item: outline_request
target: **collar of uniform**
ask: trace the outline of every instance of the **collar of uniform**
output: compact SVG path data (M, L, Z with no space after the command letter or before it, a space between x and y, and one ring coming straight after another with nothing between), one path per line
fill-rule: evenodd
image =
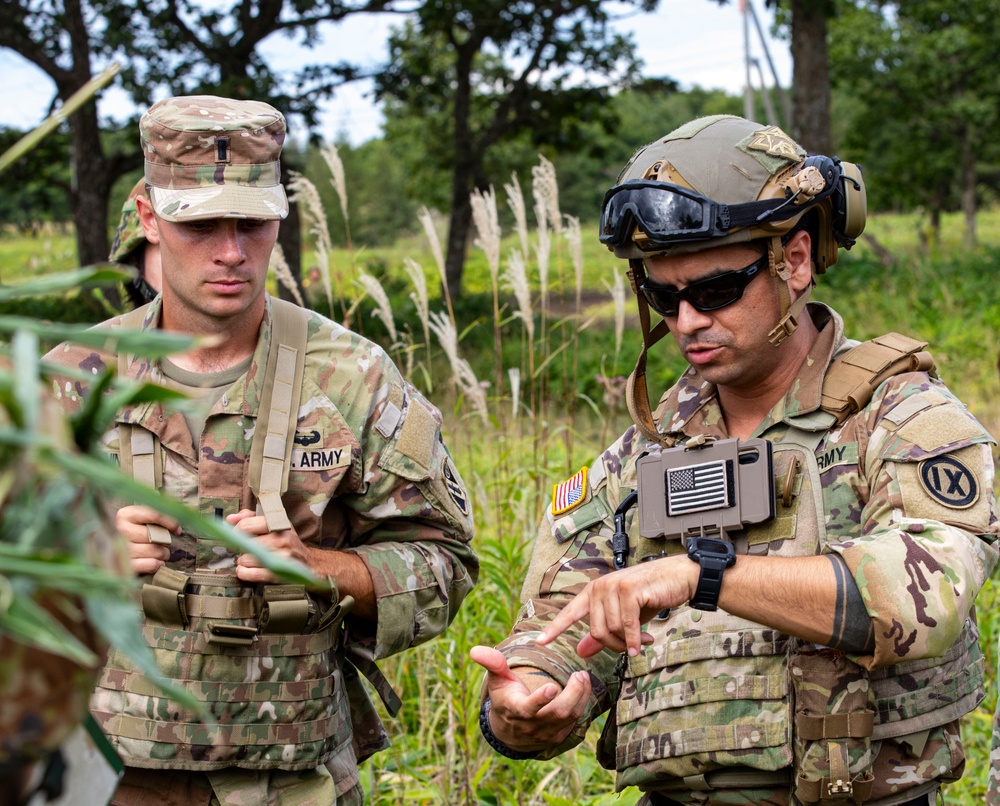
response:
M808 309L819 332L816 340L803 363L795 380L783 399L777 403L758 431L762 431L772 424L781 421L788 423L794 418L800 418L820 409L823 383L830 364L839 347L845 341L842 318L826 304L813 302L808 304Z
M793 385L757 430L755 436L778 421L802 416L819 409L822 396L822 384L829 364L845 341L843 320L832 308L820 302L809 302L808 309L819 331L819 336L809 352ZM660 432L678 437L705 434L723 438L728 436L723 427L723 416L718 403L715 385L703 379L691 366L662 398L653 416Z
M236 381L228 392L212 409L212 413L241 414L245 416L255 416L260 404L263 388L264 374L271 338L272 307L270 294L265 296L265 312L258 340L248 372ZM124 410L119 415L119 421L148 425L153 419L162 420L162 403L146 402ZM130 362L125 376L131 380L143 380L155 383L163 383L163 377L158 363L145 358L135 358ZM162 297L158 295L150 305L141 327L145 330L156 327L160 320Z

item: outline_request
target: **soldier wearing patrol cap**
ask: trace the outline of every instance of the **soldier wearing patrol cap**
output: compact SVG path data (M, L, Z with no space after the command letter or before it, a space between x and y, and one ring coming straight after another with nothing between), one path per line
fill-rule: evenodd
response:
M120 220L115 233L108 261L127 263L137 270L138 276L126 285L126 291L134 307L152 301L162 286L159 248L158 244L151 244L146 238L137 208L136 198L145 194L146 179L143 175L134 185L122 207Z
M925 344L894 333L860 344L846 338L839 314L808 299L813 282L864 229L864 185L858 166L805 152L780 129L729 116L694 120L638 151L604 199L599 238L627 261L645 341L626 395L635 425L588 467L554 489L552 508L540 528L513 632L496 648L476 647L471 654L487 671L480 728L496 751L513 758L549 758L581 742L592 719L610 710L597 752L603 764L617 771L617 786L643 789L642 804L927 804L965 769L958 720L983 700L983 663L973 613L974 598L997 561L991 437L937 377ZM668 332L690 364L651 412L645 384L646 351Z
M288 204L279 179L279 156L285 136L285 118L266 103L199 96L170 98L151 107L139 122L148 194L134 197L145 240L161 249L162 293L148 305L102 325L175 331L212 337L187 353L156 361L62 345L47 358L87 376L111 364L126 378L152 380L184 391L199 404L137 403L121 410L104 444L125 472L259 539L266 548L305 563L323 583L321 590L280 583L253 558L181 530L173 519L148 508L123 501L115 522L130 551L132 569L143 578L141 601L145 635L165 676L203 702L211 720L171 699L113 651L91 700L92 712L127 765L114 804L359 804L364 802L357 764L389 743L358 673L371 679L392 714L400 704L374 662L432 638L447 627L477 578L468 495L441 437L439 412L404 380L383 349L324 317L269 296L264 289L268 260ZM59 381L56 390L67 410L82 406L91 391L76 372Z

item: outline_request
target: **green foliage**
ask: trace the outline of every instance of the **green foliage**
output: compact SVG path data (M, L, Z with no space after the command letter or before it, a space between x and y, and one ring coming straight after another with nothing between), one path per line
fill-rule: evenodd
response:
M920 205L934 212L957 209L963 189L974 189L974 180L967 175L970 159L995 166L998 155L995 133L1000 107L1000 87L995 68L995 43L1000 35L1000 4L995 0L973 0L958 5L942 1L872 2L848 3L830 24L830 62L832 83L850 94L849 123L842 142L842 156L865 164L871 203L879 209L913 209Z
M0 194L0 225L14 226L21 233L37 233L40 223L47 221L66 221L71 216L67 195L71 183L68 133L60 130L12 165L4 174L7 192ZM10 128L0 128L0 153L5 152L24 136L24 132Z

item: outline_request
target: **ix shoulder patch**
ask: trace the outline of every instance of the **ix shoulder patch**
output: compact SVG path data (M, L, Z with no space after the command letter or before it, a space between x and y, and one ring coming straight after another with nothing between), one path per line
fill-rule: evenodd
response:
M449 495L456 506L463 515L469 515L469 500L467 492L460 482L456 472L452 465L452 461L449 456L444 462L443 471L446 489L448 490Z
M584 467L568 479L553 486L552 505L552 515L557 516L567 513L586 500L588 467Z
M946 507L957 509L964 509L972 506L979 500L979 487L975 476L965 464L952 456L940 456L924 460L919 466L919 481L927 493Z

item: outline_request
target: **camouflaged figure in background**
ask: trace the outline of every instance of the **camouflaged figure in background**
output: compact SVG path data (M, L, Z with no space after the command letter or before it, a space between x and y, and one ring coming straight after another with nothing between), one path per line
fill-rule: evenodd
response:
M792 220L767 218L800 195L789 183L810 164L847 183L852 172L825 158L809 158L781 130L719 115L696 120L637 153L605 200L602 239L630 262L646 343L629 388L634 425L587 469L555 488L552 508L540 527L516 624L499 648L505 664L478 647L475 657L489 669L482 732L496 749L515 758L550 758L581 742L593 718L610 709L597 754L616 773L618 790L634 785L647 792L641 804L806 803L926 804L941 784L961 777L965 764L957 720L982 702L984 671L973 611L975 597L997 562L997 519L991 437L923 362L869 366L863 352L918 351L922 345L894 334L854 349L836 312L791 291L793 280L807 290L808 270L823 271L850 237L846 199L836 199L811 222L811 257ZM677 343L726 354L713 317L735 309L762 264L773 278L776 326L760 344L762 359L804 324L815 329L793 377L787 378L752 427L741 421L740 438L768 440L773 451L774 518L726 533L736 563L722 572L716 608L659 599L649 602L648 638L633 656L613 649L594 634L595 600L616 593L598 614L605 624L637 586L691 573L682 537L643 537L627 501L638 486L638 461L732 437L722 392L733 378L702 356L661 399L655 413L643 411L645 351L670 327ZM867 616L872 625L865 651L834 649L838 623L829 641L806 640L762 623L769 593L767 570L789 558L802 563L824 555L856 588L856 611L839 607L834 614ZM510 704L505 668L522 680L551 681L583 698L582 712L560 744L517 743L529 719ZM757 239L768 249L759 263L728 273L687 256L720 244L730 248ZM857 359L871 375L844 387L845 365ZM768 329L773 323L751 310L728 320ZM650 329L645 303L663 308L664 326ZM684 280L648 281L645 268L665 274L678 268ZM715 281L741 272L747 280L736 293ZM505 721L490 717L497 693L508 699ZM760 574L756 586L738 573L742 565ZM682 262L657 263L644 255L682 256ZM608 216L609 200L618 192L619 219ZM623 519L626 544L616 534L616 514ZM577 606L586 597L589 625ZM686 329L703 319L700 337ZM804 591L812 578L799 574Z
M119 525L128 541L153 550L154 527L169 543L168 559L143 586L144 633L164 673L208 706L212 723L162 694L116 653L111 654L90 704L93 712L127 765L115 803L169 797L186 804L282 802L355 805L364 802L357 763L388 745L387 735L360 681L360 673L379 680L375 661L429 640L445 630L477 579L469 498L440 434L441 414L404 380L382 348L320 315L269 297L264 290L268 254L287 206L276 163L285 131L282 115L266 104L199 96L162 101L143 116L142 129L150 197L137 200L146 233L164 242L164 291L150 305L98 326L157 328L179 312L235 309L236 323L218 345L247 344L247 357L218 371L187 370L167 359L156 362L62 345L47 358L88 377L111 364L125 377L206 393L197 409L143 402L121 410L104 441L107 452L168 494L211 516L265 510L267 536L290 531L301 543L313 571L334 581L333 591L309 591L293 585L250 583L238 579L241 557L220 544L144 519ZM337 583L338 564L350 560L369 586L370 618L363 618ZM85 404L90 388L68 372L55 391L69 411ZM292 526L274 526L275 465L286 476L275 514ZM194 302L182 296L206 275ZM300 326L301 345L287 335L289 323Z
M144 175L134 185L122 207L120 220L115 232L108 261L130 264L137 270L138 276L126 285L126 291L133 306L137 307L151 301L161 289L161 281L159 247L148 242L143 231L136 205L136 196L144 195L146 181Z

